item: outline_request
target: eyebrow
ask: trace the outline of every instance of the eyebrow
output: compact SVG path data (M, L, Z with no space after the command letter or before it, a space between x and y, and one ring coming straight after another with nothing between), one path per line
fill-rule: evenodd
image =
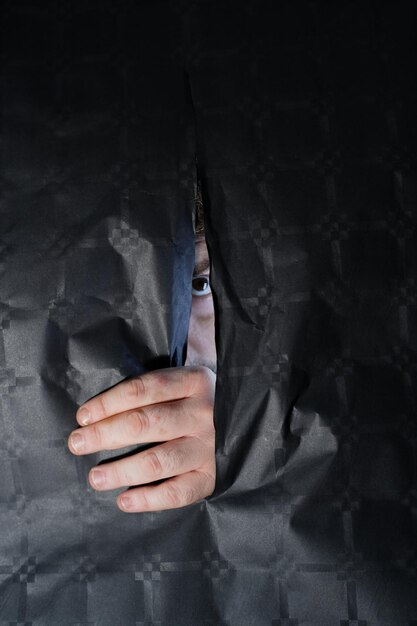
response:
M207 270L210 266L210 262L208 257L203 259L198 263L195 266L193 275L195 276L200 274Z

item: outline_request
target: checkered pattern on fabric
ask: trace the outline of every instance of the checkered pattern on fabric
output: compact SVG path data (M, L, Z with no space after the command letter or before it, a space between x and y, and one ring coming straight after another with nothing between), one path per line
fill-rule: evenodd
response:
M0 626L227 626L417 626L416 477L416 128L415 6L410 2L274 2L270 0L74 1L2 1L0 49ZM219 368L216 402L218 481L215 496L183 510L128 516L115 509L114 494L94 493L86 485L87 471L101 457L73 458L65 448L78 402L147 367L182 363L188 308L185 298L192 269L192 211L196 179L196 156L206 214L216 307ZM156 249L162 261L153 267Z

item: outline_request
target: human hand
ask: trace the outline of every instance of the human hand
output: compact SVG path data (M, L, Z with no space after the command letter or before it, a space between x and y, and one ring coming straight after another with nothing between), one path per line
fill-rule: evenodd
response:
M205 498L213 492L215 484L215 433L213 419L215 385L216 375L205 366L173 368L158 370L124 381L83 404L77 411L76 418L81 427L71 433L68 442L70 451L77 456L105 450L114 450L135 444L165 442L159 445L125 458L95 467L89 472L89 482L94 489L103 491L139 485L144 485L121 493L117 498L117 504L122 511L129 512L153 511L181 507ZM168 479L157 485L147 485L161 479Z

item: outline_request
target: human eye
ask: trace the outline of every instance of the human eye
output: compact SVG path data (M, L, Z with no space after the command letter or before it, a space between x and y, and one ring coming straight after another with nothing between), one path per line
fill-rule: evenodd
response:
M209 277L208 275L199 275L193 277L192 284L192 295L198 297L205 296L211 294L211 291Z

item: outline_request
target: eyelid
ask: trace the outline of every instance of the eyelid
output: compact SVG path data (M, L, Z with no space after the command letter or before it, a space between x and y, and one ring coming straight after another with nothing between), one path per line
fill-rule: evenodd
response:
M207 275L204 273L210 273L210 262L208 258L204 259L203 259L196 263L194 270L194 274L197 276L202 275Z
M210 275L210 274L209 270L205 271L204 270L202 271L196 272L196 270L193 274L193 279L200 277L209 277Z

